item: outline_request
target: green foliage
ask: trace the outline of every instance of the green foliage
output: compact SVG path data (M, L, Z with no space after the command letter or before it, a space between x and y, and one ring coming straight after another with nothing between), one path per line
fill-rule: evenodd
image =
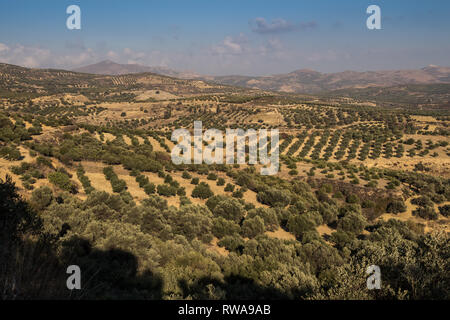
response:
M123 191L127 189L126 182L118 177L111 166L108 166L103 169L104 174L107 180L109 180L111 184L113 192L117 193L121 193Z
M244 237L251 238L253 238L263 233L265 230L264 222L262 218L258 216L256 216L252 218L247 218L243 221L241 233Z
M216 206L212 209L214 216L221 217L225 219L233 221L236 223L240 223L245 213L244 206L237 200L229 198L218 202Z
M227 184L224 189L225 192L234 192L235 186L235 185L228 183Z
M343 217L339 218L337 225L338 232L339 231L347 232L355 234L360 234L364 229L367 224L367 221L365 217L355 212L348 212L350 213L346 213Z
M213 219L212 233L218 238L220 239L226 236L236 235L240 233L240 228L238 224L233 221L225 219L222 217L218 217Z
M386 210L387 213L392 213L396 214L398 213L405 212L407 209L406 205L402 200L398 200L392 199L388 204Z
M263 204L265 204L274 207L283 207L287 206L290 202L291 201L291 197L290 192L286 190L282 190L274 188L270 188L264 191L258 192L257 196L257 200Z
M424 219L430 220L434 220L438 219L438 216L434 208L430 206L421 206L416 209L412 211L412 213L414 216L418 216Z
M39 211L42 210L50 205L53 199L53 194L52 190L48 187L47 186L43 186L33 191L32 196L30 201L33 207L34 208Z
M157 186L157 193L160 195L168 197L173 196L175 196L177 193L177 188L174 187L169 184L165 183Z
M191 196L194 198L206 199L214 195L210 188L208 184L204 182L200 182L194 189L192 192Z
M275 230L279 227L279 223L277 215L275 210L271 208L257 208L249 210L246 217L248 218L252 218L259 217L261 218L266 229L266 230L270 231L274 231Z
M62 172L51 172L48 176L48 180L53 184L59 188L66 191L73 193L77 193L78 191L77 185L72 181L71 181L69 176L66 173Z

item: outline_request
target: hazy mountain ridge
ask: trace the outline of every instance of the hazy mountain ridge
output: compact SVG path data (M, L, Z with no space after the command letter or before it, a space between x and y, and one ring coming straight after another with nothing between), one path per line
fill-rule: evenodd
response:
M120 64L109 60L105 60L98 63L89 65L74 69L72 71L76 72L96 74L103 75L119 75L149 72L167 76L175 77L185 79L197 78L200 76L192 72L176 71L169 68L157 66L156 67L140 65L141 64Z
M290 73L259 77L235 76L229 76L209 77L208 80L224 84L269 90L300 93L316 93L344 89L351 89L373 87L381 86L385 87L408 84L427 84L450 83L450 68L446 67L430 66L417 70L397 70L375 71L358 72L354 71L347 71L335 73L322 73L307 69L297 70Z
M192 72L182 72L164 67L152 67L135 64L120 64L106 60L98 63L75 69L72 71L86 73L106 75L118 75L148 72L184 79L198 79L215 82L221 84L257 89L295 93L302 93L313 94L323 92L346 89L353 89L373 87L386 87L410 84L429 84L450 83L450 68L431 65L418 70L392 70L359 72L355 71L346 71L334 73L323 73L308 69L300 69L289 73L264 76L254 76L236 75L216 76L202 75Z
M0 93L5 94L18 93L37 94L35 95L65 93L69 92L74 93L85 93L106 90L122 92L125 90L158 90L166 91L175 94L198 94L227 91L246 92L253 91L245 88L232 88L220 84L212 83L207 83L201 80L189 80L172 77L149 72L119 75L107 75L84 73L72 71L53 69L46 69L28 68L4 63L0 63Z

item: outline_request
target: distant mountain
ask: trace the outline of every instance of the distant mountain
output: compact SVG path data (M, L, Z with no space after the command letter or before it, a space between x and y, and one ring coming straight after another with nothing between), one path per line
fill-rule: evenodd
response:
M450 83L450 68L432 65L416 70L401 70L367 71L362 72L348 71L333 73L323 73L308 69L301 69L289 73L264 76L248 76L242 75L214 76L200 75L196 73L179 71L164 67L154 67L135 64L121 64L106 60L98 63L78 68L71 71L100 75L118 75L144 73L151 73L183 79L194 79L208 81L223 85L227 85L255 89L293 93L314 94L349 89L361 89L377 87L389 87L402 85L429 84L443 84Z
M164 67L155 67L147 66L136 64L120 64L109 60L105 60L98 63L78 68L71 70L77 72L104 75L119 75L128 74L149 72L158 74L168 76L184 79L194 79L200 76L196 74L191 72L181 72L177 71Z
M10 96L19 97L23 97L49 95L70 93L75 94L83 94L95 98L99 95L104 99L108 99L109 96L105 95L105 90L110 93L115 92L122 94L124 90L133 90L143 92L155 90L165 92L179 96L197 94L221 94L231 92L246 94L253 92L253 90L242 88L235 88L213 83L207 83L201 80L189 80L166 76L149 72L142 72L133 74L119 75L110 75L96 74L54 69L47 69L29 68L2 63L0 63L0 97ZM125 95L124 99L129 101L134 98L132 93L130 96Z
M204 80L214 81L221 84L276 91L299 93L317 93L321 92L345 89L352 89L374 87L386 87L409 84L429 84L450 83L450 67L429 66L418 70L403 70L369 71L363 72L347 71L335 73L321 73L313 70L305 69L297 70L290 73L256 77L235 75L229 76L203 77Z

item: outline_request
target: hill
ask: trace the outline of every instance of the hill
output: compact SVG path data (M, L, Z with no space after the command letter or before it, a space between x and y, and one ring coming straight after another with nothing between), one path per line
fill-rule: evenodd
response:
M119 75L139 73L145 73L147 72L184 79L193 79L200 77L197 74L190 72L175 71L175 70L165 67L156 66L156 67L140 65L141 64L122 64L116 63L110 60L105 60L98 63L89 65L74 69L72 70L75 72L87 73L105 75Z
M359 72L353 71L347 71L335 73L321 73L313 70L305 69L298 70L285 74L280 74L260 77L242 76L238 75L234 76L229 76L207 77L205 79L217 82L223 84L268 90L297 93L305 93L312 94L327 91L345 89L351 89L383 86L385 87L408 84L425 84L450 83L450 68L446 67L429 66L418 70L396 70Z
M101 94L106 97L114 93L124 95L128 89L133 91L132 95L138 95L146 92L150 90L159 91L164 91L174 94L188 95L197 94L207 94L225 92L251 92L247 89L233 88L219 84L210 83L200 80L186 80L171 77L149 72L121 75L101 75L54 69L32 69L8 64L0 63L0 92L5 98L22 96L29 97L67 93L76 94L84 94L90 96Z

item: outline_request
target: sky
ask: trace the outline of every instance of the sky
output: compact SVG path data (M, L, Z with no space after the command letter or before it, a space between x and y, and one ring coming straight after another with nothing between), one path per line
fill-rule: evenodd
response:
M386 1L342 0L271 0L178 0L130 0L126 1L110 0L0 0L0 62L15 64L30 67L45 67L71 69L108 59L120 63L135 63L151 66L162 66L181 71L190 71L210 75L265 75L285 73L300 69L311 69L323 72L358 71L400 69L416 69L431 65L450 66L450 0L390 0ZM66 7L77 4L81 10L81 30L69 30L66 25L67 18ZM365 12L369 5L378 5L381 10L381 30L369 30L365 24L369 15Z

